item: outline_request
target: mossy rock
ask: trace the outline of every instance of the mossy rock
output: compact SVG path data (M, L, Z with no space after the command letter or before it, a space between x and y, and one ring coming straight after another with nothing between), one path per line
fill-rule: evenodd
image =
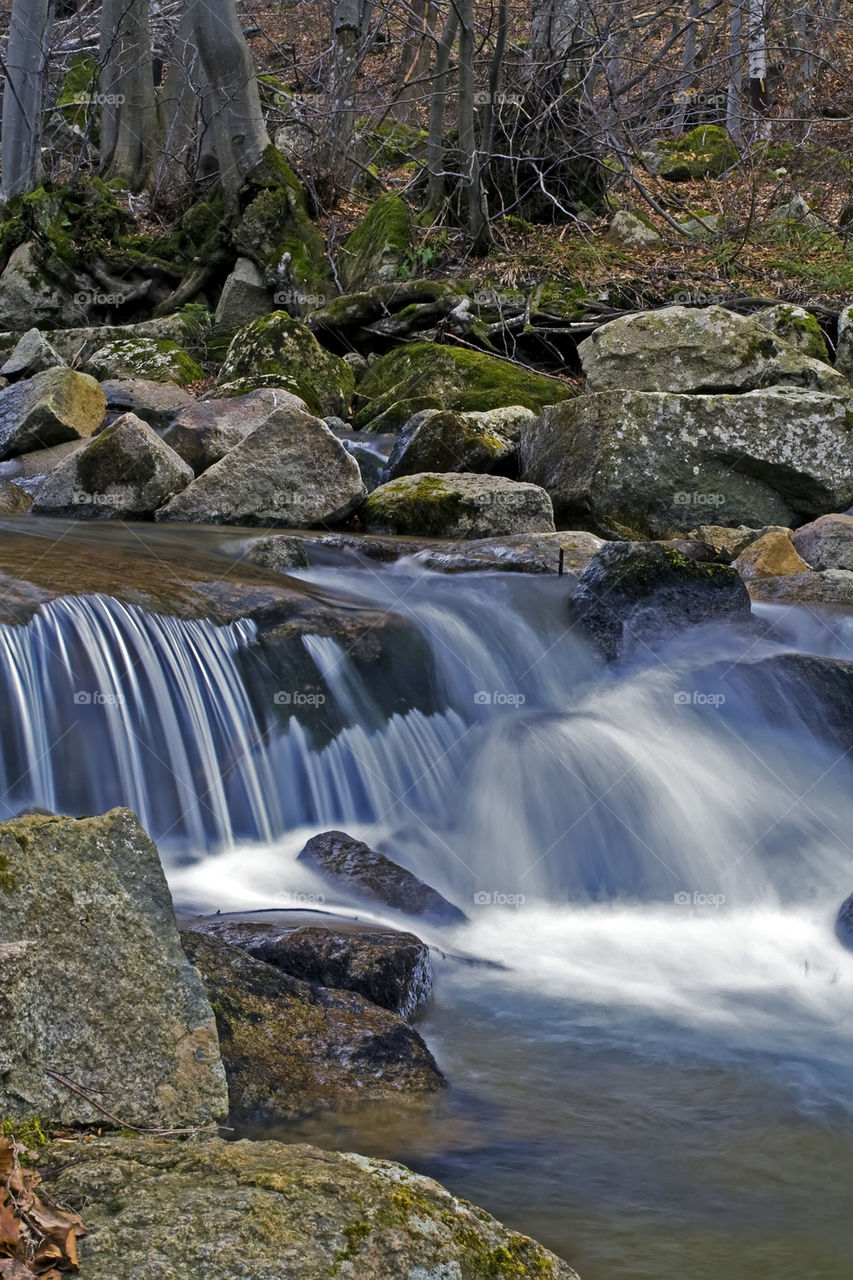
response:
M311 412L319 416L342 416L348 411L355 387L354 373L346 362L323 348L308 328L284 311L277 311L244 327L235 335L219 377L220 384L230 384L237 380L252 379L255 388L259 377L272 375L285 380L284 385L305 401Z
M656 167L661 177L669 181L678 182L719 177L738 162L739 154L735 144L726 130L718 125L702 125L691 131L678 140L659 144L659 157Z
M754 317L758 324L774 333L783 341L803 354L828 364L832 363L826 341L816 317L801 307L786 303L781 303L772 307L757 310Z
M184 387L203 379L205 373L186 350L170 339L139 338L120 340L109 343L96 352L87 363L86 370L98 379L143 378L158 382L170 382Z
M365 529L371 533L473 539L521 533L554 532L552 504L546 492L536 485L518 483L501 477L464 473L423 473L398 477L374 490L359 513Z
M133 233L134 226L128 213L119 205L116 194L108 184L95 177L87 177L56 187L46 185L9 201L0 230L0 260L6 261L15 248L26 241L35 240L41 258L46 262L54 256L72 266L82 265L94 252L107 257L111 248Z
M382 283L393 279L413 247L411 213L405 202L398 195L390 194L378 198L342 247L339 267L342 281L346 290L351 292L366 288L377 282Z
M356 428L374 428L381 415L384 431L402 426L411 415L411 403L418 403L418 408L439 407L464 411L483 411L517 405L535 410L571 397L576 392L558 379L531 372L486 353L425 342L400 347L374 362L358 385ZM399 408L396 422L388 412L396 404Z

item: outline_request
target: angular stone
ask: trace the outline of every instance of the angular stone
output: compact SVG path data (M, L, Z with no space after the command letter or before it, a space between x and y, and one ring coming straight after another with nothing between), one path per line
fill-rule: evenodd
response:
M492 414L466 414L445 410L426 410L412 417L401 430L387 465L388 478L427 472L492 472L509 462L517 449L511 438L490 420ZM522 419L533 417L531 411L519 408ZM498 410L494 416L507 412Z
M169 892L155 847L131 812L118 808L101 817L77 820L51 816L22 817L0 825L0 1115L16 1118L39 1115L49 1123L73 1126L113 1123L151 1127L205 1125L225 1117L227 1095L212 1012L199 979L181 951Z
M17 485L6 479L0 479L0 515L23 515L29 510L32 504L32 497Z
M5 268L0 276L0 328L22 332L27 330L35 323L56 324L68 319L69 299L58 294L54 283L47 278L35 259L33 242L27 242L18 246L10 256Z
M263 274L251 259L240 257L237 261L222 290L215 315L215 323L218 328L232 332L270 313L273 307L273 296L265 281Z
M133 413L158 432L164 431L181 411L194 403L192 396L176 384L159 382L141 378L124 378L120 379L108 379L100 384L106 397L108 410Z
M799 528L793 533L793 544L800 556L807 562L807 566L819 570L835 569L844 570L853 570L853 516L847 514L831 513Z
M37 373L66 363L38 328L31 328L21 337L10 356L0 368L0 376L13 380L31 377Z
M480 538L522 533L554 532L552 503L545 490L534 485L518 483L501 477L466 474L423 473L399 478L380 486L370 496L359 514L367 532L452 538Z
M200 475L245 439L278 408L286 408L307 414L309 410L303 401L285 390L265 389L252 392L244 396L222 399L211 399L191 404L177 416L172 424L164 433L163 438L191 467L196 475Z
M790 530L771 530L761 535L744 549L734 562L734 567L744 580L807 572L809 567L798 554L792 541Z
M203 380L204 372L186 350L171 339L138 337L119 339L102 346L92 355L85 366L87 371L99 379L107 380L142 378L165 383L173 383L181 387Z
M67 441L90 436L102 423L106 407L106 399L95 378L60 366L40 373L29 379L12 385L0 392L0 460Z

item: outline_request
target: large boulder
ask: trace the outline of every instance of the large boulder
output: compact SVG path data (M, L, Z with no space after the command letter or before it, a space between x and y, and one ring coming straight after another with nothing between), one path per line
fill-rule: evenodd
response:
M188 352L177 343L167 338L138 337L115 340L99 348L86 363L86 371L101 380L113 379L141 378L185 387L203 379L205 373Z
M297 858L322 876L359 899L387 906L411 916L427 918L446 923L463 923L466 918L463 912L434 889L378 851L341 831L329 831L317 835L308 841Z
M55 367L42 372L27 380L13 384L0 392L0 460L67 441L90 436L102 423L106 407L106 399L97 381L88 375L78 373L66 367Z
M39 489L33 510L35 514L89 518L133 520L149 517L193 480L191 468L157 436L150 426L132 413L126 413L61 462Z
M387 465L388 478L427 472L492 472L507 466L515 455L516 446L508 431L533 415L531 411L518 407L518 420L508 416L513 410L497 410L490 413L461 413L450 410L426 410L417 414L405 424L398 436Z
M177 384L159 382L144 378L107 379L100 384L106 398L108 410L120 413L131 412L143 420L156 431L160 432L166 429L179 413L194 403L192 396Z
M371 493L359 514L368 532L408 535L414 534L447 538L480 538L523 533L554 532L552 502L544 489L531 484L521 484L501 477L466 474L423 473L399 478L380 486Z
M437 1183L388 1161L291 1144L213 1139L182 1142L136 1137L65 1142L51 1151L51 1195L82 1214L92 1233L80 1243L81 1271L87 1280L227 1280L268 1277L278 1280L356 1280L510 1280L578 1280L573 1269L527 1237L506 1229L483 1211L453 1196Z
M279 408L264 419L251 433L157 513L157 520L209 523L300 527L338 523L347 518L362 502L367 492L361 479L357 463L323 422L298 409Z
M269 418L276 409L285 408L308 414L305 402L285 390L261 389L239 397L207 400L191 404L181 411L162 437L191 467L195 475L199 475L219 460Z
M48 278L36 260L33 242L24 242L14 250L0 276L0 328L19 332L27 330L35 324L55 325L75 322L70 314L70 300L58 292L55 282Z
M690 559L678 550L658 543L611 542L604 545L581 573L570 610L576 629L609 661L641 651L648 653L676 632L693 626L722 621L746 623L750 616L750 595L735 569L729 566Z
M151 1127L206 1125L225 1117L227 1096L213 1015L200 980L181 951L171 900L156 848L130 811L117 809L101 817L82 819L38 815L16 818L0 827L0 1115L16 1119L37 1116L50 1123L73 1126L112 1123Z
M793 533L793 544L799 554L811 569L822 570L835 569L853 571L853 515L833 513L822 516L816 520L800 527Z
M282 379L284 385L307 404L310 411L318 416L345 414L352 398L355 382L352 371L347 363L323 348L308 328L284 311L277 311L240 329L232 341L218 378L219 384L229 384L238 380L271 375Z
M413 230L410 210L406 203L396 194L391 193L378 198L358 225L341 247L339 262L339 269L345 292L350 293L394 280L413 247Z
M426 342L416 342L399 346L373 363L358 385L356 427L377 430L394 430L404 425L415 413L427 408L443 408L461 411L484 411L511 406L523 406L534 411L575 394L573 389L557 379L534 373L484 352Z
M0 376L13 381L31 377L38 373L65 363L57 351L37 328L32 328L23 334L10 355L0 367Z
M706 515L716 524L792 526L826 512L842 510L853 503L853 404L839 397L791 388L774 388L737 395L678 395L661 392L605 392L582 397L546 409L522 429L520 453L523 478L549 491L558 521L569 527L589 527L609 537L663 537L690 530Z
M716 305L706 308L675 306L656 311L636 313L613 320L598 329L578 347L590 391L624 390L705 393L743 392L777 385L802 387L839 395L850 394L844 378L820 359L807 355L765 328L758 318L741 316Z
M282 970L212 936L192 932L181 935L185 952L201 976L215 1015L229 1091L231 1120L273 1120L414 1094L434 1092L444 1087L443 1078L420 1035L402 1019L353 992L322 988L292 977Z
M196 932L211 935L294 977L319 986L355 992L374 1004L407 1019L431 998L433 979L429 947L412 933L359 928L306 926L286 928L278 925L216 918L196 926Z

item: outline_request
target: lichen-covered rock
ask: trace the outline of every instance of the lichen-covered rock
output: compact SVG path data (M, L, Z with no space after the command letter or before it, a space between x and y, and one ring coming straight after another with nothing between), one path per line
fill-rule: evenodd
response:
M547 493L536 485L520 483L500 477L457 473L423 473L396 479L380 486L371 493L359 515L367 532L449 538L481 538L523 533L554 532L553 508Z
M234 337L218 378L220 386L241 379L272 375L286 379L287 383L317 416L333 415L342 416L348 409L354 390L354 376L348 364L322 347L309 329L284 311L277 311L242 328Z
M490 571L548 574L559 572L561 551L564 572L575 575L596 554L603 541L589 532L558 532L556 533L524 534L468 541L421 550L414 557L417 563L431 570L448 573Z
M99 379L145 378L153 381L174 383L183 388L204 378L204 372L186 350L170 339L136 338L115 340L101 347L87 362L86 371Z
M773 306L759 309L755 312L753 317L760 326L772 332L784 342L809 357L831 364L831 360L825 338L816 317L804 308L788 303L780 303Z
M106 399L97 381L91 377L61 366L40 373L24 381L12 384L0 393L0 460L71 440L90 436L102 423L106 407Z
M61 462L39 489L33 510L35 514L97 519L139 519L148 517L193 480L192 469L156 435L150 426L132 413L126 413Z
M0 376L12 381L31 377L38 373L65 363L59 354L38 328L30 328L20 339L9 357L0 368Z
M841 513L833 513L822 516L816 520L797 529L792 536L795 549L811 569L822 570L836 569L853 571L853 516Z
M610 243L626 249L636 249L657 247L663 244L662 238L653 226L634 213L627 210L619 210L613 217L604 238Z
M309 567L309 559L306 548L307 539L288 535L273 535L266 538L262 538L253 543L245 558L251 563L276 572L286 572L292 569L300 569Z
M826 512L842 510L853 503L853 407L848 400L815 392L782 387L736 395L677 395L660 392L605 392L577 398L545 410L521 430L521 477L549 491L558 521L568 527L587 527L609 537L665 537L692 529L703 515L713 516L713 523L790 527Z
M239 258L223 287L215 315L215 323L218 329L233 332L252 322L269 314L274 307L273 294L259 268L250 258Z
M322 987L353 991L380 1007L407 1018L430 999L433 981L429 947L411 933L360 928L305 926L287 928L279 925L214 918L196 926L196 932L213 936L294 977Z
M380 903L412 916L429 918L445 923L463 923L466 918L463 912L434 889L381 853L341 831L327 831L311 838L300 853L299 860L360 899Z
M13 819L0 828L0 1115L17 1119L35 1115L58 1125L103 1125L105 1117L92 1098L124 1124L150 1127L205 1125L225 1117L227 1095L212 1012L201 983L181 950L169 893L155 847L131 812L118 808L101 817L82 819L38 815ZM62 1083L71 1080L82 1093Z
M297 409L282 407L272 412L242 440L157 513L157 520L211 523L300 527L338 523L346 519L367 497L357 463L321 420Z
M754 579L748 583L751 598L756 602L786 605L813 605L850 608L853 604L853 572L845 569L827 569L827 570L788 574Z
M340 252L339 269L344 290L350 293L393 280L412 249L412 220L408 205L398 196L392 193L379 197L343 245Z
M277 1280L355 1280L578 1280L573 1269L527 1237L509 1230L481 1210L451 1195L439 1184L391 1162L293 1144L238 1142L111 1138L61 1145L51 1151L51 1193L84 1216L92 1232L81 1243L81 1273L89 1280L233 1280L237 1277L273 1277Z
M508 464L515 452L515 445L510 437L489 421L490 414L464 414L448 410L425 410L412 418L401 430L387 464L388 478L427 472L490 472ZM521 409L522 415L533 416L530 411Z
M163 431L181 411L194 403L190 394L174 383L164 383L142 378L121 378L102 381L101 387L106 397L108 410L134 413L156 431Z
M534 411L575 394L572 388L557 379L534 373L483 352L425 342L417 342L398 347L374 362L359 383L355 424L359 428L379 429L392 430L400 427L416 413L425 408L442 408L460 411L485 411L508 406L523 406Z
M639 650L647 653L676 632L692 626L721 621L746 622L750 616L750 599L746 587L733 567L694 560L671 548L657 543L612 542L605 544L582 571L570 610L576 628L608 662Z
M839 314L836 350L835 368L851 383L853 383L853 304L844 308Z
M682 182L719 177L738 162L739 157L737 148L726 130L718 125L699 125L678 140L657 143L655 170L664 179L674 182Z
M164 433L163 438L192 468L198 476L223 457L281 407L307 414L308 410L303 400L284 390L263 389L238 397L207 400L191 404L182 411Z
M807 572L810 566L800 557L791 540L791 530L770 530L751 542L740 554L734 562L734 567L744 580Z
M32 497L17 485L6 479L0 479L0 515L25 515L32 505Z
M69 299L58 292L54 281L48 278L36 260L33 242L27 242L16 246L0 276L0 328L21 332L28 330L34 324L54 325L74 322Z
M303 981L212 936L191 932L181 935L185 952L200 974L215 1014L229 1094L231 1119L255 1122L309 1114L329 1108L342 1109L365 1102L440 1090L445 1082L421 1036L400 1018L353 992L326 989Z
M844 379L822 360L807 355L765 328L756 317L744 317L718 306L703 308L675 306L655 311L636 313L615 319L600 327L578 347L590 391L622 390L684 392L741 392L778 385L802 387L839 395L849 395Z

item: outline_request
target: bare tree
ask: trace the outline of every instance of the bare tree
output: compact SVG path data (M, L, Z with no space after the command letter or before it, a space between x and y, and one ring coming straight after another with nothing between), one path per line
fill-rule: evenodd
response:
M13 0L5 74L2 129L2 182L0 186L0 199L6 200L36 187L39 174L46 67L55 8L54 0Z
M149 16L149 0L103 0L101 19L100 59L101 119L101 169L110 177L119 178L134 191L147 185L151 176L157 123Z

